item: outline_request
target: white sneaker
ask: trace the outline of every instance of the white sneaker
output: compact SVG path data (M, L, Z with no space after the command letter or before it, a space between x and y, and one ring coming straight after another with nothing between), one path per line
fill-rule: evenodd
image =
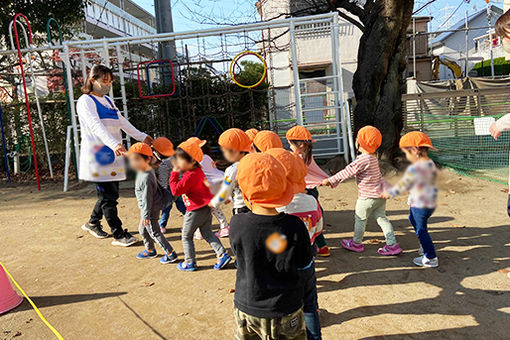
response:
M438 262L438 258L436 257L432 259L428 259L428 258L424 256L419 256L421 257L414 258L413 261L414 264L421 267L433 268L438 267L439 263Z
M418 255L421 256L425 255L424 254L424 250L422 246L420 244L420 247L418 251Z

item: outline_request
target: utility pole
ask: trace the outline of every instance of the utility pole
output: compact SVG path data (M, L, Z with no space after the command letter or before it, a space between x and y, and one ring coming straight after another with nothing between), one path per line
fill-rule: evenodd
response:
M171 5L170 0L154 0L157 33L166 33L173 32L173 21L172 16ZM175 41L167 41L158 44L158 55L159 59L163 59L175 61L176 59L176 50ZM161 77L164 85L168 85L172 83L171 74L170 70L167 68L161 68Z
M491 69L491 76L494 77L495 75L494 65L493 46L493 37L492 30L491 7L489 1L490 0L486 0L487 8L487 15L489 31L489 39L490 49Z

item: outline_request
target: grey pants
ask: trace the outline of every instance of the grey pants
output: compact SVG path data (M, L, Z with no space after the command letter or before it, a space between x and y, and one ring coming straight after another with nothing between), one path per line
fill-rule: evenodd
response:
M141 220L139 226L139 234L141 235L144 246L147 251L155 249L154 245L154 241L164 250L165 254L170 254L174 251L173 248L168 241L160 231L159 218L151 218L150 225L146 226L142 225Z
M190 264L195 262L195 249L193 240L193 236L196 230L199 229L202 236L210 245L216 253L217 257L221 257L226 252L220 241L211 230L212 221L211 208L207 206L193 211L187 211L184 217L182 232L182 240L186 264Z

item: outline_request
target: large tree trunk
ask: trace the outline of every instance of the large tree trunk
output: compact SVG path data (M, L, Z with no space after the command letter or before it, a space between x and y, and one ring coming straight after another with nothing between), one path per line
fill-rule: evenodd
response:
M398 154L398 142L403 125L403 120L401 108L401 97L403 89L402 75L405 69L406 41L406 32L411 19L414 1L408 0L381 0L375 2L374 8L370 10L367 17L364 21L365 30L360 42L358 57L358 68L354 75L353 85L356 101L354 112L355 131L366 125L372 125L378 128L383 135L383 143L379 151L386 157L392 159Z

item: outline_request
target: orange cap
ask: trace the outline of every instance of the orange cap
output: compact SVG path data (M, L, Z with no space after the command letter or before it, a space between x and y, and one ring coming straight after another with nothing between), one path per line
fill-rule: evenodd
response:
M380 146L382 142L382 135L378 129L372 126L366 126L358 130L357 141L361 147L370 153L374 153Z
M188 154L196 161L199 163L203 160L203 153L199 143L195 140L191 138L181 143L178 147L185 151Z
M157 152L163 156L168 157L172 157L175 153L173 143L167 138L163 137L159 137L154 140L152 144L152 148Z
M225 148L242 152L250 152L251 146L251 141L249 136L242 130L235 128L231 128L222 133L219 138L218 142L220 146Z
M257 147L262 153L270 149L275 148L283 148L282 142L279 136L272 131L265 130L258 132L253 141L253 145Z
M188 140L198 143L199 146L202 147L207 143L207 140L202 140L197 137L190 137Z
M250 202L266 208L274 208L284 206L288 204L292 201L294 194L293 187L287 179L285 170L281 163L272 156L266 153L254 153L246 156L241 160L238 166L237 179L241 190L245 198Z
M140 154L145 155L151 157L153 156L153 153L151 147L147 144L140 142L138 142L134 144L129 148L129 153L132 154Z
M310 131L306 128L302 126L296 125L287 131L286 136L287 140L303 140L301 141L309 140L313 141Z
M293 188L294 194L299 193L304 191L306 187L305 177L307 173L307 170L304 162L301 157L293 153L281 148L272 148L274 149L267 150L266 153L270 154L280 162L285 169L287 178L291 184Z
M434 148L430 139L425 133L417 131L413 131L408 133L401 137L399 144L400 149L401 148L412 147L427 147L436 150L438 149Z
M254 128L252 128L245 131L245 132L249 137L252 142L253 142L253 140L258 133L260 131Z

